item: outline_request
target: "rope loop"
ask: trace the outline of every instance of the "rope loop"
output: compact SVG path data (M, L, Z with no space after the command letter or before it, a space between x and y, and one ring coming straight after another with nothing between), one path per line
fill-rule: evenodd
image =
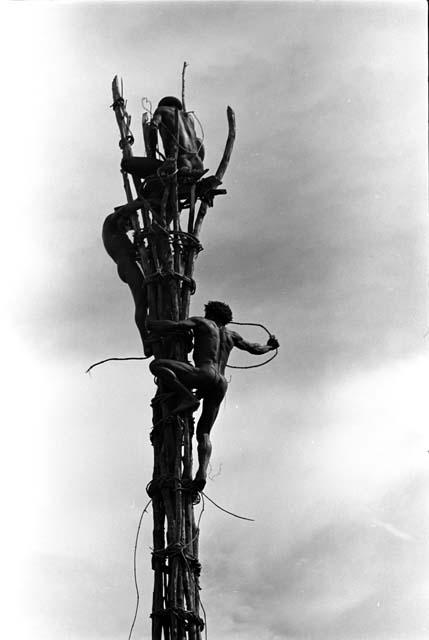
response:
M258 368L267 364L273 360L278 354L278 348L276 348L275 353L271 357L264 361L260 363L254 365L242 366L226 365L226 367L236 369L244 369L242 370L249 369ZM269 335L270 339L273 335L263 324L259 323L247 323L231 321L229 324L232 324L244 326L256 326L261 328Z

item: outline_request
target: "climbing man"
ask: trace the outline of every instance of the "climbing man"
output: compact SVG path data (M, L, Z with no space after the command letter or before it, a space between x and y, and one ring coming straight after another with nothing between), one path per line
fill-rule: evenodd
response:
M121 280L129 286L135 305L135 321L143 343L144 352L146 356L152 355L151 347L146 341L148 332L146 328L147 306L147 292L143 274L137 262L136 249L126 233L132 229L129 216L143 205L138 199L121 207L116 207L115 211L107 216L104 222L102 230L102 238L104 246L107 252L117 265L118 274Z
M177 414L188 410L195 411L199 405L197 397L203 400L202 411L197 427L198 457L199 465L194 482L195 489L201 491L206 484L207 470L212 449L210 434L221 404L227 390L227 382L224 376L225 369L231 350L235 347L256 355L261 355L280 347L277 339L272 334L265 345L247 342L237 333L225 327L232 319L232 313L229 306L219 301L210 301L205 307L205 317L192 317L186 320L177 322L165 320L147 320L147 328L153 333L164 334L180 330L192 332L194 340L193 360L196 366L171 359L156 359L151 362L150 369L156 378L164 383L168 390L179 394L179 402L171 414ZM197 396L192 393L192 389L196 389Z

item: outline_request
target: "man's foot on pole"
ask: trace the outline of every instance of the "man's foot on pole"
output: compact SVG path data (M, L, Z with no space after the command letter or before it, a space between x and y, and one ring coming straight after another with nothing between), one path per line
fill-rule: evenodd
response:
M197 473L194 480L192 484L194 490L201 492L205 487L206 483L206 479Z

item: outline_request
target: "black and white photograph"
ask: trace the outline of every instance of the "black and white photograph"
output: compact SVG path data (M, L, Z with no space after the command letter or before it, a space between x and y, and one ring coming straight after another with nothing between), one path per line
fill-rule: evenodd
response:
M429 522L428 4L422 0L194 0L82 1L11 0L2 5L4 222L3 311L4 396L2 502L4 637L10 640L426 640L429 636Z

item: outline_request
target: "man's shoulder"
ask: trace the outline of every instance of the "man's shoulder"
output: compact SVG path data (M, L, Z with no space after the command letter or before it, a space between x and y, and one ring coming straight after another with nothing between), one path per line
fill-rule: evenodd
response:
M158 114L162 116L163 115L169 115L174 114L175 108L171 106L166 105L162 105L157 107L153 115L155 115L154 116Z
M192 316L188 318L191 321L198 327L202 327L205 326L209 327L210 325L206 318L199 316Z
M233 340L241 339L241 336L235 331L229 328L227 328L225 327L226 334Z
M216 330L217 326L215 322L204 317L198 316L194 316L189 318L195 325L197 329L204 331L207 330L207 331L212 332Z

